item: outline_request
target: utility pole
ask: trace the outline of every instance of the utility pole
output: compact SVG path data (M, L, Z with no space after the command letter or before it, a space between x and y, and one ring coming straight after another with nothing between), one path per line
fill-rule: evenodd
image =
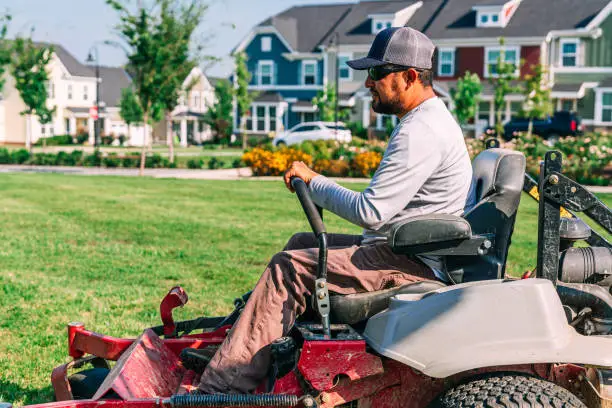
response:
M96 88L96 110L97 116L94 123L94 147L97 151L100 145L100 135L101 131L100 127L100 120L101 116L100 107L100 85L101 81L100 76L100 66L98 48L94 45L90 50L87 60L88 63L92 63L95 62Z

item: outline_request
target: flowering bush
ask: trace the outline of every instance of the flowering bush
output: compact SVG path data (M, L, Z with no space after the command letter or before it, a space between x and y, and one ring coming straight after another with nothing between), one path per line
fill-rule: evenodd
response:
M254 175L259 176L278 176L283 174L288 168L293 161L302 161L311 167L313 161L312 156L298 150L291 148L286 148L276 151L271 151L260 148L255 148L246 152L242 157L243 162L252 169Z
M604 173L605 168L612 163L612 137L605 134L594 133L578 137L567 137L559 139L550 145L536 136L529 137L525 134L520 134L516 140L503 146L513 148L524 153L527 159L527 171L533 175L539 174L539 166L546 152L550 150L559 150L563 155L563 164L562 173L582 184L597 185L609 185L611 180Z
M374 173L378 167L382 159L382 154L374 151L369 151L371 152L366 152L357 154L354 158L351 163L351 167L353 170L355 175L360 176L367 177L371 177Z
M344 160L337 160L319 159L314 162L313 169L316 172L322 174L326 176L337 177L345 177L349 175L351 169L348 162Z

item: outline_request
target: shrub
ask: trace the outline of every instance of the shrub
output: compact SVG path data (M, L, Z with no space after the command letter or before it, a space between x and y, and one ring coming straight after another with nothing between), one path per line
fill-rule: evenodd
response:
M83 151L79 150L74 150L70 153L71 159L74 163L74 165L81 165L83 160L83 155L84 157Z
M89 140L89 134L87 133L78 133L76 137L76 144L82 145L83 144L87 141Z
M145 162L145 167L148 168L161 168L168 167L169 161L168 159L158 154L154 154L146 157Z
M73 156L67 152L61 151L59 152L58 152L55 158L55 165L64 166L73 166L76 164Z
M348 122L346 125L349 130L350 130L353 137L353 138L357 137L358 138L367 139L367 128L365 128L361 122Z
M213 157L209 160L208 164L208 168L212 170L216 169L220 169L224 167L225 163L215 157Z
M56 163L56 154L50 153L34 153L36 154L32 155L27 163L29 164L36 165L55 165Z
M131 168L138 167L140 162L140 153L136 152L126 152L121 158L121 167L126 168Z
M23 164L27 162L30 158L31 155L29 151L25 149L21 149L11 152L11 163L16 164Z
M112 135L102 135L100 136L101 144L104 145L111 145L114 139Z
M110 168L115 168L120 166L121 164L121 160L116 153L111 153L102 159L102 162L103 166Z
M8 149L4 148L0 148L0 164L12 164L11 155Z
M232 168L240 168L245 166L245 163L243 162L241 158L237 158L232 161Z
M88 167L98 167L102 164L102 159L101 154L99 150L95 150L93 154L89 155L86 155L83 160L82 165Z
M378 167L382 159L382 155L380 153L371 151L357 154L351 162L351 167L355 175L360 176L367 177L371 177L374 173Z
M202 169L204 164L204 162L202 159L198 158L199 159L192 159L188 160L187 164L187 168L192 169Z
M38 139L34 146L42 146L44 145L48 146L73 145L73 139L71 135L57 135L55 136Z
M122 134L118 136L119 142L121 146L123 146L127 139L128 138L124 135Z

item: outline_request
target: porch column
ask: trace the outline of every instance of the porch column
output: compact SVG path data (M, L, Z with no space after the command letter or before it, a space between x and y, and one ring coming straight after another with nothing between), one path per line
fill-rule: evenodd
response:
M167 145L173 144L174 142L173 125L173 121L171 120L167 121L166 122L166 135L170 135L169 139L167 136Z
M75 135L77 134L77 127L76 118L74 117L70 117L69 120L70 134L74 136Z
M88 118L87 120L88 126L88 141L89 145L93 146L95 143L95 122L92 118Z
M181 147L187 147L187 121L186 117L181 119L180 130L180 143Z

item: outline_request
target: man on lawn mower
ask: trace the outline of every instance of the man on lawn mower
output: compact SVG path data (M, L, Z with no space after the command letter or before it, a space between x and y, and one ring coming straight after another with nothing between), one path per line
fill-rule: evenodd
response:
M372 94L372 109L379 114L396 115L399 121L391 136L382 160L368 187L361 193L351 191L316 173L301 162L294 162L283 178L291 191L290 178L299 176L307 185L316 204L365 229L362 235L329 234L328 273L329 290L339 294L375 291L422 280L446 280L444 265L436 257L416 258L395 254L385 242L385 236L393 224L406 218L429 213L461 214L467 205L472 175L472 168L461 130L446 107L432 89L432 62L435 45L423 34L408 27L383 29L376 37L367 57L347 62L355 70L369 70L365 85ZM319 245L313 233L301 233L293 236L282 251L273 257L253 291L239 319L204 371L198 389L205 393L248 393L255 389L265 377L270 363L270 343L287 334L297 317L306 310L308 298L314 290Z

